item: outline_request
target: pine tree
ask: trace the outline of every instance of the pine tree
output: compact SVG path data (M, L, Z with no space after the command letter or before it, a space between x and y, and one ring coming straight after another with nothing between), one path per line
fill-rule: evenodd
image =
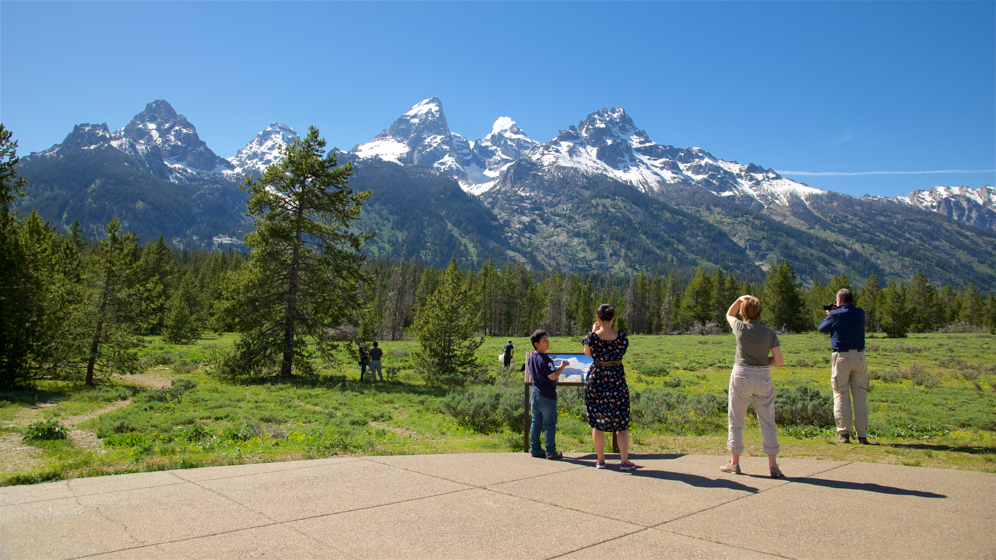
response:
M699 266L687 287L682 298L681 317L683 327L688 328L694 323L706 324L712 319L713 313L712 299L713 295L712 281L702 266Z
M136 350L140 343L134 334L145 325L141 322L147 315L146 304L149 300L148 293L156 288L140 282L135 260L139 245L137 237L132 233L121 234L121 223L116 219L108 224L105 239L100 240L95 251L86 256L81 298L73 304L71 321L67 324L65 366L84 371L85 383L89 386L95 386L95 375L98 370L119 373L136 373L139 368Z
M959 318L962 321L974 326L984 326L985 320L984 302L977 292L974 283L970 283L961 301L963 301Z
M879 332L881 323L878 305L879 296L881 289L877 276L872 273L867 280L864 287L860 292L856 299L861 302L859 306L865 311L866 317L866 332L873 333Z
M908 306L910 313L910 331L917 333L930 332L941 326L938 320L942 313L940 300L935 287L929 284L927 277L923 273L918 273L912 277Z
M11 140L11 133L0 123L0 387L10 387L22 382L36 369L39 361L44 361L50 345L55 339L50 329L48 295L51 285L51 235L40 224L40 218L33 212L26 224L12 208L13 201L22 196L28 180L24 177L17 178L15 166L19 160L16 155L17 142Z
M415 303L415 291L418 279L417 262L406 262L407 251L403 250L400 262L392 271L388 281L388 293L385 308L386 334L389 340L401 340L404 335L404 330L410 323L412 311Z
M474 355L483 342L485 337L473 338L480 326L480 307L475 295L462 280L454 257L440 279L440 286L428 299L419 311L412 329L419 341L419 346L413 353L414 366L428 383L436 385L460 385L468 374L481 367Z
M800 332L806 327L803 315L803 301L800 292L800 285L792 267L787 260L783 260L769 270L764 286L763 311L763 321L772 328L794 332Z
M315 127L310 127L307 136L284 148L282 161L269 167L259 179L248 178L242 188L250 194L247 215L253 216L256 230L246 235L246 245L251 248L250 262L238 271L234 288L229 294L229 312L235 316L235 326L241 335L235 346L235 353L225 365L235 375L262 375L279 361L280 376L290 377L295 369L311 372L311 343L325 360L330 361L337 345L332 334L336 326L359 323L360 301L357 287L371 280L360 270L365 259L360 252L363 242L373 236L352 231L353 222L359 218L362 204L370 195L369 191L354 193L347 183L353 167L349 164L338 166L336 152L324 155L325 142Z
M664 286L662 289L662 300L659 310L660 330L662 334L669 334L675 330L678 325L677 312L680 308L680 299L677 293L677 280L672 272L664 282Z
M991 334L996 334L996 296L991 292L989 292L986 302L986 310L985 312L986 326Z
M175 344L188 344L197 340L200 336L204 319L205 302L196 280L192 272L187 271L182 277L166 307L163 334L166 341Z
M726 332L730 332L729 325L725 318L729 305L739 296L732 296L726 292L726 284L721 267L717 269L711 279L713 288L712 303L712 316L711 321L717 324L722 331Z
M907 301L907 291L904 284L900 283L890 282L885 289L880 292L878 304L882 330L890 338L905 338L908 331L911 313Z

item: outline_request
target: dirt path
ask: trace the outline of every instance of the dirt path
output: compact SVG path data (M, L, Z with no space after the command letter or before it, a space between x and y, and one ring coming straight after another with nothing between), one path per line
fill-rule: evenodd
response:
M26 471L43 466L44 458L42 450L22 442L20 432L0 434L0 474ZM98 451L104 446L93 430L77 428L77 424L128 405L132 399L127 399L108 404L104 407L85 414L65 418L61 421L68 429L68 436L75 446L92 451ZM168 371L122 376L112 376L116 381L149 389L157 389L170 387L174 376ZM46 409L56 406L60 401L56 400L40 403L35 406L22 409L15 414L11 421L5 423L5 427L22 428L35 421L42 420Z

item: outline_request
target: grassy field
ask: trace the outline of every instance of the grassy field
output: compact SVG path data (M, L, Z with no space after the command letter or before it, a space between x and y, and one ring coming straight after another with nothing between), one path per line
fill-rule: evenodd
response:
M461 390L424 386L409 366L415 342L383 342L386 383L361 383L354 357L342 355L342 365L314 377L275 382L231 383L212 377L210 363L215 353L233 344L234 336L208 337L191 346L173 346L149 336L142 351L145 374L104 379L96 391L63 381L41 380L34 389L0 392L0 484L9 485L105 474L344 455L521 451L521 371L507 372L496 363L506 339L489 338L479 351L482 383ZM868 338L867 348L872 386L869 396L871 446L832 444L835 430L825 422L829 393L829 339L816 333L780 337L787 364L773 372L778 395L809 395L799 411L819 410L824 426L815 426L798 419L778 425L782 456L872 462L996 472L996 336L979 334L915 334L906 339ZM726 454L726 391L735 348L733 336L686 336L633 336L625 362L633 403L633 454L667 453ZM592 452L589 428L584 420L580 388L561 388L558 448L566 452ZM29 440L21 437L51 426L66 427L67 439ZM550 352L580 352L580 337L554 337ZM746 427L747 455L762 455L756 419ZM513 338L519 365L529 344L527 338Z

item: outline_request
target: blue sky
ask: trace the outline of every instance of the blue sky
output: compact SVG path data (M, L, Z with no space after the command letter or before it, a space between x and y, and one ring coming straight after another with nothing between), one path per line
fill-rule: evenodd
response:
M894 195L938 185L996 186L996 2L550 2L366 2L16 2L0 0L0 118L18 141L20 156L61 142L76 123L105 121L112 130L122 127L149 102L163 98L195 125L201 138L220 156L229 158L271 122L283 122L302 132L316 124L330 145L344 149L371 139L414 104L433 95L441 98L450 128L472 140L486 136L497 117L509 116L532 138L543 142L602 107L622 107L658 144L701 147L719 158L770 167L808 185L850 194Z

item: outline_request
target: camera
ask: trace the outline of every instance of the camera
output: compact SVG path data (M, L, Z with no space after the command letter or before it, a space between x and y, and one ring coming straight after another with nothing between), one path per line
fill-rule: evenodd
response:
M831 303L831 304L823 306L823 309L828 312L833 310L837 308L838 307L835 303Z

